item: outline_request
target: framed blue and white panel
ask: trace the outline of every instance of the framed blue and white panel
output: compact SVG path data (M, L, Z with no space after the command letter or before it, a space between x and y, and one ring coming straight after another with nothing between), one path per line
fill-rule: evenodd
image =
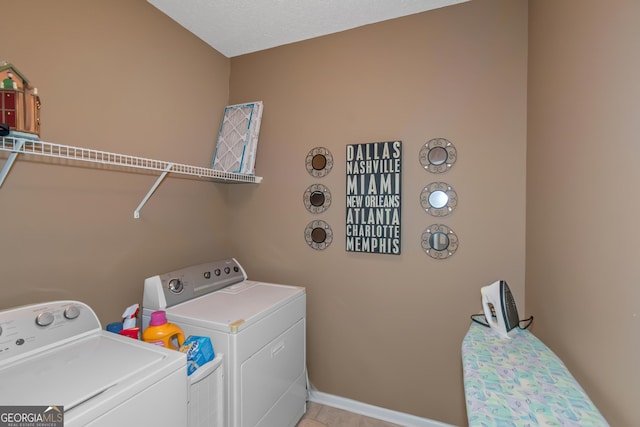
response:
M255 162L262 115L263 107L262 101L227 106L224 111L212 164L212 169L226 172L246 174L255 174Z

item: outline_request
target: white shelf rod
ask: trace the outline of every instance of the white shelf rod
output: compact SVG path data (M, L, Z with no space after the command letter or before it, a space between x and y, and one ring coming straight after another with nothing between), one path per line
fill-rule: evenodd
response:
M219 182L238 183L260 183L262 178L254 175L225 172L201 167L114 153L29 139L6 136L1 138L0 151L11 152L0 174L0 187L15 161L18 154L34 155L125 167L135 169L140 169L158 171L162 173L152 188L143 200L134 213L134 218L139 218L139 211L169 172L187 175Z
M142 208L146 203L151 196L155 191L162 181L170 171L174 164L172 163L167 166L167 167L149 191L142 201L138 206L134 212L134 218L138 219L140 217L140 213L139 213Z
M2 171L0 171L0 188L2 185L7 175L16 159L18 155L19 150L23 147L25 140L21 140L16 143L14 147L15 149L10 151L11 153L5 163L3 167ZM4 137L3 142L4 144Z

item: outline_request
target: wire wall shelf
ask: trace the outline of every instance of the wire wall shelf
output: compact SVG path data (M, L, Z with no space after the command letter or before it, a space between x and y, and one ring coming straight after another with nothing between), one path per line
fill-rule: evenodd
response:
M19 154L33 155L106 165L110 165L135 169L161 172L160 176L145 197L134 213L134 218L139 218L139 212L168 173L186 175L216 182L233 183L260 183L263 178L253 175L227 172L201 167L109 152L34 140L7 136L1 138L0 151L11 152L0 172L0 187L4 182L6 177Z

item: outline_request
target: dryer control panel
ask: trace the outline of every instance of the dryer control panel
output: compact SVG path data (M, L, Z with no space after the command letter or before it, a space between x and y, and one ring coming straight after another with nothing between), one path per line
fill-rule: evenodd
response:
M146 279L144 285L143 306L145 310L162 310L189 300L246 280L247 276L244 270L234 258L210 262L192 266L171 272L151 277Z

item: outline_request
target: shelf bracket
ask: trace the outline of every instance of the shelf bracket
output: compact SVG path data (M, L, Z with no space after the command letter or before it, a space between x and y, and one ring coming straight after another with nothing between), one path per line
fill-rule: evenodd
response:
M0 171L0 187L1 187L6 177L10 170L18 155L20 150L21 150L25 143L25 139L17 139L17 143L14 146L14 148L7 159L3 167L2 171Z
M155 183L141 202L138 206L134 212L134 218L136 219L140 218L140 211L163 180L173 167L175 163L169 163L162 173L158 178Z

